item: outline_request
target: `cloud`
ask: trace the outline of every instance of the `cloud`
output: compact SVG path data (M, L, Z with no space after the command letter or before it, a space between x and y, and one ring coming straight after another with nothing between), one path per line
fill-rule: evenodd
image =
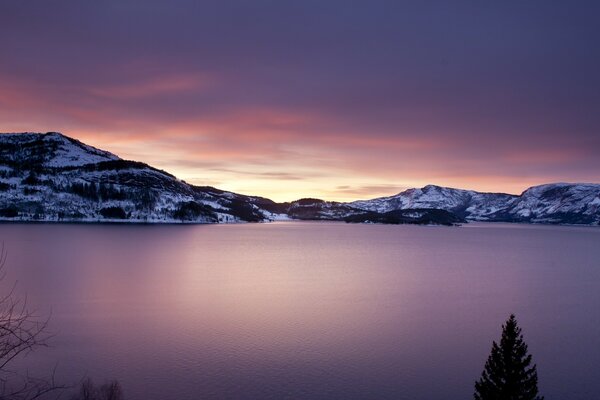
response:
M178 94L197 91L210 86L215 83L212 78L197 76L181 76L176 75L172 76L155 77L153 79L116 85L100 86L88 88L90 95L116 99L135 99L168 95Z
M222 168L212 168L208 171L230 173L228 174L236 175L249 176L260 179L264 179L285 180L285 181L292 180L303 180L308 179L312 176L294 174L286 172L255 172L244 170L238 170Z
M61 2L33 7L19 1L6 6L0 14L0 53L9 55L0 64L0 131L59 131L122 156L147 162L193 182L218 182L228 188L289 199L296 195L346 199L388 194L396 189L433 183L477 189L517 192L529 184L559 180L600 181L600 116L597 111L600 106L600 53L591 51L600 32L594 12L552 3L540 10L524 6L519 14L504 2L485 7L460 2L455 5L364 3L348 8L344 2L224 2L181 2L178 7L150 0L142 7L126 2L89 2L73 7Z
M377 185L354 186L346 185L338 185L332 193L339 195L355 197L369 198L394 195L401 192L409 188L392 184L381 184Z

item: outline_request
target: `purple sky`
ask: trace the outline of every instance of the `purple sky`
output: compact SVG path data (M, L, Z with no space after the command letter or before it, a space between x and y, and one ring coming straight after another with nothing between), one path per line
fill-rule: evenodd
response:
M307 196L345 200L393 194L405 188L430 183L483 190L518 193L529 185L558 181L600 181L600 3L581 1L478 2L474 1L223 1L74 1L30 2L0 1L0 131L59 131L88 143L167 170L188 181L283 200Z

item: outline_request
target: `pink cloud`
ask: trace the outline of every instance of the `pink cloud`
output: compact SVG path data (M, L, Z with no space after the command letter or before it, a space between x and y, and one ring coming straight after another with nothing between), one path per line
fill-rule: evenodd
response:
M181 93L188 91L197 91L215 84L215 78L204 75L197 75L179 76L176 75L172 76L166 76L117 85L99 86L88 88L89 93L96 96L111 98L131 99Z
M370 129L352 124L353 119L319 110L269 105L243 104L206 110L200 106L181 113L164 112L154 100L170 96L183 96L191 94L216 95L220 81L204 75L182 74L140 79L122 84L75 86L57 86L0 75L1 130L60 131L96 146L115 152L123 157L143 161L174 173L181 178L198 184L221 183L224 188L289 200L297 196L319 196L335 200L346 200L393 194L403 188L431 183L482 190L518 193L529 185L556 180L599 180L592 167L586 175L578 165L590 160L585 148L564 142L564 138L552 139L535 147L504 142L501 136L481 136L474 145L474 134L427 132L400 125L392 131L375 127Z

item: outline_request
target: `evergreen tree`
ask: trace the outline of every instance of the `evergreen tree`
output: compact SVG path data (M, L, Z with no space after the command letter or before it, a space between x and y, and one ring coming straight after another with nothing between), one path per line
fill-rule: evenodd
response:
M503 326L502 335L499 346L494 340L491 353L486 363L480 379L475 384L474 400L544 400L538 394L536 365L530 367L532 356L528 354L528 350L514 315L511 314L509 318Z

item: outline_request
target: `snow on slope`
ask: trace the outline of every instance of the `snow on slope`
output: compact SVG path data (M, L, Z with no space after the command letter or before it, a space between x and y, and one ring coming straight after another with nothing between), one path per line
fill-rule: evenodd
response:
M104 161L117 160L121 158L109 152L100 150L59 134L53 133L45 136L44 140L49 141L53 141L58 144L58 148L55 152L53 157L45 162L45 166L50 167L80 166L83 165L97 163Z
M577 184L561 183L536 186L528 189L519 196L499 193L487 193L429 185L422 188L409 189L396 195L348 203L328 202L316 199L303 199L289 203L277 203L265 198L241 195L209 187L198 187L190 185L165 172L142 163L123 160L111 153L97 149L57 133L23 133L19 134L0 134L0 219L9 220L80 221L175 222L231 222L277 220L285 218L339 220L366 212L386 213L398 210L439 209L469 220L600 225L600 184Z
M79 166L113 160L119 160L119 157L109 152L100 150L58 133L54 132L50 132L45 134L29 133L1 134L0 139L0 143L3 149L2 156L3 160L11 159L14 161L20 161L30 159L39 161L44 167L58 167Z
M563 183L555 183L531 187L522 193L504 212L516 219L533 222L541 222L590 223L600 224L600 184L581 183L577 184Z
M271 214L253 204L253 198L208 187L195 187L177 179L171 175L142 163L123 160L113 154L95 148L57 133L38 134L32 133L17 134L0 134L0 219L17 220L70 221L182 222L194 222L199 223L257 221L268 219ZM270 205L268 201L262 200L266 206Z
M483 193L474 191L441 187L433 185L429 185L419 189L410 189L393 196L379 198L348 203L351 207L383 213L395 210L419 208L446 210L471 220L547 223L588 224L600 225L600 184L570 183L556 183L537 186L528 189L519 196L499 193Z
M468 190L449 188L432 185L428 185L422 188L409 189L396 195L369 200L357 201L348 204L353 207L382 213L402 209L443 209L471 219L486 220L509 202L518 197L513 195L493 193L484 193Z

